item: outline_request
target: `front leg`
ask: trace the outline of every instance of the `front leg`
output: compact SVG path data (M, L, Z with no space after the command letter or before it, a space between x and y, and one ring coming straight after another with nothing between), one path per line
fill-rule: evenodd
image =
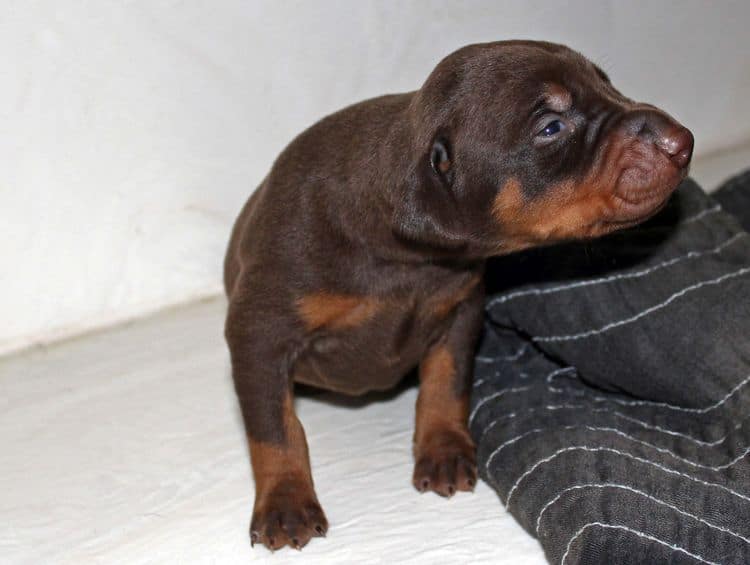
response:
M288 338L282 316L269 318L267 313L247 302L235 298L230 301L226 330L227 341L230 349L234 383L246 428L256 491L250 530L251 544L258 542L273 550L288 545L298 549L307 544L311 537L325 535L328 525L315 493L311 474L307 444L303 428L293 409L293 390L288 365L291 354Z
M415 467L413 477L413 484L421 493L431 490L443 496L452 496L457 490L472 491L477 479L475 448L467 427L470 385L473 368L474 349L481 325L483 291L478 287L468 299L460 304L453 315L454 319L446 332L429 350L421 362L419 371L420 385L416 408L416 422L414 438Z

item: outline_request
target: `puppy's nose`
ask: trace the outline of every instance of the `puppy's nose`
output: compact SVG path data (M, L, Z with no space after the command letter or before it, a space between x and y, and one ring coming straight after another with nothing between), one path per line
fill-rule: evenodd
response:
M645 141L653 143L660 152L667 156L678 169L684 169L691 161L694 143L693 134L667 114L656 108L649 106L641 106L626 115L626 127Z
M694 138L692 134L688 129L680 126L670 128L665 132L659 132L654 142L659 149L670 158L673 163L680 169L684 168L690 163L694 145Z

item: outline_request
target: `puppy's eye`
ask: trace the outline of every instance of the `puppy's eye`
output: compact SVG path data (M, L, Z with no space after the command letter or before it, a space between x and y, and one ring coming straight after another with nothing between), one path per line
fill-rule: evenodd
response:
M553 137L561 133L565 130L566 126L564 122L558 119L554 119L546 124L537 134L540 137L548 138Z
M533 141L535 146L545 146L568 136L572 127L571 122L556 114L548 114L538 121L534 127L535 132Z

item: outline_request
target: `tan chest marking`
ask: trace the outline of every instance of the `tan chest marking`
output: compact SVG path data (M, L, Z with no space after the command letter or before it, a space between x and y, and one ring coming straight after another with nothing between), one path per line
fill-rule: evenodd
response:
M373 297L359 296L321 292L316 292L301 297L297 302L297 308L301 318L309 331L321 328L332 329L345 329L359 326L372 319L382 307L381 302Z

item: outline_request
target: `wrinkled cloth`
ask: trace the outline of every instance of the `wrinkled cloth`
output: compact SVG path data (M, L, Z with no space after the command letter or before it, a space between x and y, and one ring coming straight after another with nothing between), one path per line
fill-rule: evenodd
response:
M690 179L684 181L661 214L641 226L594 241L540 249L495 260L489 265L485 328L477 353L469 424L477 446L481 477L495 488L511 515L532 535L538 538L550 563L750 563L750 275L750 237L745 229L750 225L750 171L731 180L711 198Z

